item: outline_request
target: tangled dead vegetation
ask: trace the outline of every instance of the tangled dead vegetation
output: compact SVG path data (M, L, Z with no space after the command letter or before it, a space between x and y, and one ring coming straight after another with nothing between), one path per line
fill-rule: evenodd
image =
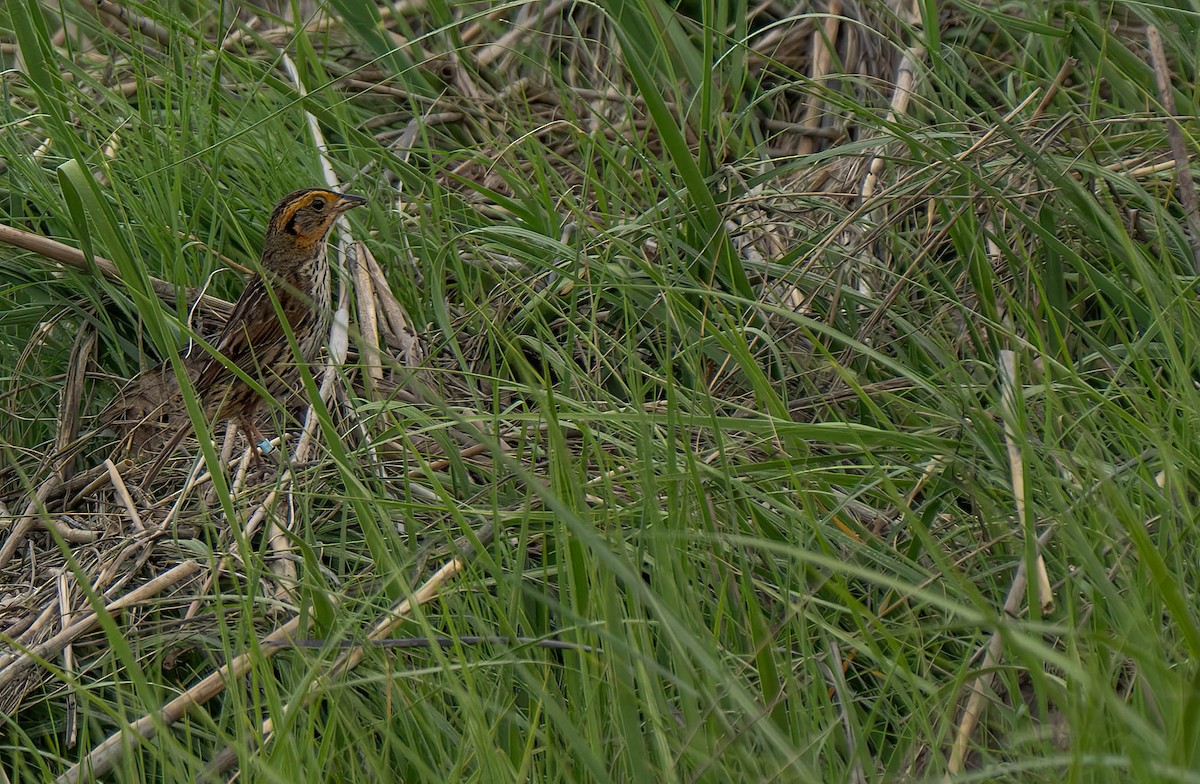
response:
M639 187L661 181L654 161L670 152L625 66L613 25L591 6L551 1L463 16L456 58L428 49L442 37L408 16L405 56L435 86L426 95L398 87L335 18L320 17L308 27L324 36L335 91L373 116L361 127L406 162L420 149L420 167L432 183L484 220L508 219L531 184L552 171L564 207L548 244L564 249L573 235L587 235L577 256L543 254L536 265L466 240L453 251L491 285L486 298L451 289L443 306L451 323L437 331L411 323L384 269L415 278L415 266L401 256L379 262L362 242L342 242L344 294L339 307L354 314L352 331L335 325L329 366L315 374L321 397L300 396L282 407L277 434L296 433L284 465L255 466L228 434L219 456L230 478L228 495L210 475L192 476L195 456L178 455L150 488L138 484L138 462L82 452L84 469L32 458L5 471L1 499L7 521L0 547L0 634L7 642L0 663L0 712L15 714L52 676L41 662L56 662L82 680L102 654L101 616L116 616L127 639L162 645L166 656L212 620L213 595L229 582L255 579L275 604L255 621L263 630L290 628L298 612L295 539L305 537L298 521L334 516L346 465L399 497L438 498L421 480L448 470L463 478L462 495L481 485L510 484L514 505L529 501L525 484L547 470L526 448L531 437L519 380L494 335L497 323L526 339L523 350L536 357L538 344L555 345L600 386L609 382L604 356L615 345L653 351L655 335L626 336L630 321L588 293L588 271L606 264L639 281L675 262L648 227L655 220L678 220L666 181L657 189L661 212L647 215L612 192L601 197L586 188L597 172L616 170ZM745 52L758 97L752 102L729 99L726 132L755 137L752 159L727 155L734 146L701 137L684 121L685 146L715 155L724 232L749 274L756 305L744 318L761 335L749 364L770 368L797 419L844 402L845 382L814 351L815 331L799 329L794 314L834 327L863 345L882 347L901 329L887 314L901 298L970 351L975 316L910 287L909 269L897 269L876 239L882 226L906 225L919 262L937 258L953 221L968 215L1016 245L1030 238L1008 216L1034 207L1019 198L999 200L979 191L962 194L963 211L946 219L930 207L928 177L910 191L899 142L871 139L846 104L894 119L908 110L921 50L902 44L912 9L893 3L760 3L749 22ZM1008 118L1016 135L995 135L996 127L955 128L965 141L955 163L983 168L1008 185L1025 175L1030 200L1047 184L1013 164L1022 144L1053 151L1064 126L1041 116L1055 83ZM212 44L220 50L275 63L297 29L251 16ZM714 355L702 382L733 416L754 409L754 391L743 361ZM55 452L72 443L83 426L78 406L94 381L80 372L65 383ZM531 308L553 298L600 330L593 346L578 341L569 318L549 319L544 334L522 326ZM422 208L409 174L368 164L355 175L388 181L401 219L417 222ZM127 10L104 21L133 32L136 46L158 51L172 40ZM154 90L121 80L129 65L91 52L97 72L114 77L117 92L144 100ZM63 264L81 265L71 254L10 233L2 237ZM238 542L268 551L271 573L247 572ZM228 303L196 299L207 330L219 328ZM871 377L861 387L884 395L903 394L905 378ZM595 139L636 141L619 160L598 151ZM416 408L449 426L413 430L405 417ZM414 539L441 513L395 521ZM84 335L76 344L73 366L88 367L96 345ZM145 376L168 389L179 383L169 363ZM171 432L187 415L181 405L165 412L162 431ZM135 436L136 451L154 451L160 432ZM1163 156L1150 153L1136 168L1150 177ZM992 240L987 263L1004 270L1002 248ZM332 460L320 442L341 444L347 456ZM401 19L385 15L385 30L398 39ZM744 448L769 453L775 446L764 438ZM129 419L140 422L142 409L131 396ZM283 66L273 76L304 86ZM953 187L956 172L947 169L940 181ZM113 266L86 266L113 277ZM821 153L801 168L793 161ZM668 103L678 117L689 107ZM522 462L519 479L507 466Z

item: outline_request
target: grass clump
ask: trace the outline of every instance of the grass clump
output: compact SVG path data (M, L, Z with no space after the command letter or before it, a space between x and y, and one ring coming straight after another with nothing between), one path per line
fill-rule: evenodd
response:
M1200 635L1192 596L1197 428L1195 246L1190 123L1168 117L1154 71L1187 81L1197 68L1183 12L1124 3L941 7L823 4L793 10L735 4L437 4L418 10L344 3L247 11L203 4L46 7L28 0L0 10L5 77L0 224L82 250L78 264L8 247L0 251L0 364L8 380L0 429L7 531L0 559L10 597L0 605L3 760L10 780L42 781L93 765L124 779L190 780L235 768L251 780L598 781L1192 780L1193 690ZM355 218L341 281L351 321L348 352L298 400L275 405L276 431L299 432L310 400L315 441L292 464L230 471L228 492L200 486L175 503L192 461L181 456L148 488L137 484L137 464L104 465L97 445L68 477L42 459L105 404L118 383L220 326L223 300L235 299L278 196L329 178L373 203ZM207 683L199 708L158 712ZM1196 117L1194 100L1176 89L1174 115ZM1162 35L1161 59L1144 45L1152 26ZM150 714L153 733L122 729Z

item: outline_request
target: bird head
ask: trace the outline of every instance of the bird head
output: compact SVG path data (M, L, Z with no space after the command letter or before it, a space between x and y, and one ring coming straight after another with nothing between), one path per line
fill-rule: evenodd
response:
M296 191L283 198L273 211L268 227L268 245L275 241L305 249L311 249L324 241L337 218L346 211L366 203L366 199L325 189L315 188Z

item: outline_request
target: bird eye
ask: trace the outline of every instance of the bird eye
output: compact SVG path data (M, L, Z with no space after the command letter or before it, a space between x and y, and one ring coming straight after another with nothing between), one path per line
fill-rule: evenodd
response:
M323 211L326 206L325 199L317 198L312 200L310 204L313 209L319 212Z

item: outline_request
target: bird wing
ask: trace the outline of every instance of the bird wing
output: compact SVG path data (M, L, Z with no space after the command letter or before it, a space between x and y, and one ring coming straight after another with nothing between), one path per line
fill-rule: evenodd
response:
M244 290L215 346L218 352L252 378L260 377L262 368L276 364L276 358L267 355L281 351L290 353L284 329L266 288L264 280L260 277L253 280ZM202 394L227 378L235 375L218 357L210 357L196 380L196 388ZM276 290L283 317L293 326L299 323L308 309L285 285Z

